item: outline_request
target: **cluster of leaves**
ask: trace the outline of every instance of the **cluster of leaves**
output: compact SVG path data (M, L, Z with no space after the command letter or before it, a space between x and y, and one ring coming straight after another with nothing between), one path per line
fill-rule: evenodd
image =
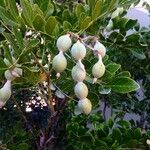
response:
M82 115L74 116L71 118L71 122L67 125L66 129L67 135L66 133L68 144L65 148L70 149L95 149L93 150L102 149L112 149L120 150L124 148L143 149L147 149L146 143L146 139L150 137L149 130L146 134L142 132L140 128L134 128L134 125L127 121L121 119L113 118L115 119L112 118L104 122L103 118L99 115L97 114L93 114L88 117L86 117Z

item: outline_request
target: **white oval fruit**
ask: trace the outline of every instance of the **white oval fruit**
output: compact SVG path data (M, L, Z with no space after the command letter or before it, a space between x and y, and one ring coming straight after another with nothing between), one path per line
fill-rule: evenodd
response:
M105 72L105 66L100 58L97 63L94 65L92 69L92 73L94 77L93 83L95 83L97 79L103 76Z
M71 46L72 42L69 34L64 35L60 36L57 40L57 44L56 42L57 47L59 50L64 52L68 50Z
M99 54L100 54L102 58L106 55L106 49L104 45L97 40L96 41L96 42L94 46L94 51L95 51Z
M11 82L12 81L8 80L7 81L4 85L0 90L0 103L1 107L0 105L1 108L11 96Z
M74 81L81 82L85 79L86 75L86 71L83 69L77 64L72 68L71 74Z
M77 98L82 99L86 98L88 94L88 89L86 85L82 82L78 82L75 86L74 90L75 94L77 97Z
M66 69L67 65L67 61L62 51L60 51L58 55L55 56L52 62L53 69L58 73L60 73L64 71Z
M92 108L92 105L89 99L85 98L86 99L82 99L78 101L78 107L81 112L87 115L91 112Z
M84 45L78 40L72 47L71 49L71 53L72 57L76 60L80 60L84 58L86 55L86 49Z

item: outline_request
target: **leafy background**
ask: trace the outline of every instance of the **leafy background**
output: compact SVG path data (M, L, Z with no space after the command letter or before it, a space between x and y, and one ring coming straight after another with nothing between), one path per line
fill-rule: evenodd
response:
M22 65L23 73L23 77L13 82L13 95L5 107L0 110L0 139L2 142L0 148L5 149L42 149L40 142L43 136L48 139L54 131L52 142L56 143L51 148L60 149L113 149L132 148L147 149L146 140L150 137L150 133L148 129L150 120L149 115L149 93L150 67L149 62L150 58L149 53L150 44L149 37L149 29L141 29L138 22L125 17L126 11L132 3L135 5L140 1L136 0L129 1L121 0L102 0L70 1L30 0L32 1L24 0L17 1L13 0L0 0L0 45L1 51L0 66L0 80L3 85L4 81L4 71L8 69L3 60L5 57L12 63L12 56L16 58L17 62ZM86 83L90 91L88 97L92 102L93 108L91 115L85 116L75 111L76 107L77 101L73 93L73 88L74 84L70 76L70 71L75 64L69 57L69 51L66 55L68 63L68 67L59 80L55 79L55 73L51 68L51 63L48 62L47 55L51 54L52 59L58 52L56 46L56 40L60 35L65 34L70 31L77 33L82 37L93 35L98 36L107 49L107 54L103 60L106 67L106 72L103 78L97 82L94 86L91 83L91 68L96 60L88 48L88 54L84 62L87 72ZM63 108L57 107L57 114L52 121L53 125L49 127L48 118L52 115L47 107L42 108L33 108L33 112L25 113L26 102L32 93L30 88L37 85L43 80L44 75L41 71L41 67L31 61L36 58L40 59L42 65L47 71L51 71L51 81L63 92L68 95L67 100L67 107L65 104ZM123 7L125 12L112 19L113 27L109 34L105 34L105 29L110 19L112 13L118 6ZM145 98L140 102L133 91L139 88L136 82L142 82L141 87L143 87ZM138 114L142 117L138 123L133 120L125 121L124 117L127 112ZM110 118L106 118L106 107L112 108ZM129 36L128 31L130 30L134 31ZM28 35L29 31L32 31L32 35ZM60 99L56 98L61 105ZM103 104L104 106L101 110L100 107ZM48 67L44 66L49 63ZM52 94L55 95L55 90Z

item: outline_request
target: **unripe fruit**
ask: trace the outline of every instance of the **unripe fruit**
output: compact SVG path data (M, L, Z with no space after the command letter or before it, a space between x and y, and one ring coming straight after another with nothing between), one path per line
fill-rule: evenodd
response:
M95 83L97 79L103 76L105 72L105 66L102 61L102 59L99 59L97 63L93 66L92 71L92 73L94 77L93 83Z
M82 99L78 101L78 107L82 113L86 114L87 115L91 112L92 108L92 105L89 99L85 98L86 99Z
M78 82L75 86L74 90L75 94L77 97L77 98L82 99L86 98L88 94L88 89L86 85L82 82Z
M58 73L60 73L64 71L66 69L67 65L67 61L62 51L60 51L58 55L55 56L52 62L53 69Z
M78 40L72 47L71 49L71 53L72 57L76 60L80 60L84 58L86 55L86 49L84 45Z
M81 82L85 79L86 75L86 71L81 68L78 64L78 62L73 68L71 72L72 77L74 81Z
M94 46L94 51L96 51L96 53L101 55L102 59L104 57L106 53L106 49L104 45L97 40Z
M67 35L63 35L59 37L56 44L58 49L61 51L65 52L66 51L71 47L72 42L69 34L65 34Z
M0 108L3 107L3 106L6 102L11 96L11 82L12 81L8 80L7 81L4 85L0 90Z

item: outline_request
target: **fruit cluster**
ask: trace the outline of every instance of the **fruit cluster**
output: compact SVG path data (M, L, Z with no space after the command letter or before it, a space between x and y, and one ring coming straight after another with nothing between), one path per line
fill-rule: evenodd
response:
M11 97L11 92L12 94L11 89L11 82L16 78L21 76L22 74L22 69L18 67L20 67L20 65L16 64L16 66L15 66L10 69L5 71L4 75L6 79L7 80L3 86L0 90L0 108L2 108L10 97ZM5 58L4 61L7 67L9 68L9 67L13 65ZM13 63L14 65L16 61L13 57Z
M56 78L60 77L60 73L64 71L66 69L67 65L67 61L64 55L64 51L65 52L71 47L71 54L72 58L76 61L76 65L72 68L71 75L76 84L74 88L74 92L76 96L79 100L78 103L78 107L82 113L86 114L87 115L91 112L92 108L92 106L91 101L87 98L88 94L88 89L84 82L83 81L85 80L86 76L86 72L84 64L82 62L86 55L86 45L82 39L78 37L77 42L72 45L72 39L70 38L73 38L72 34L67 34L59 37L57 41L57 47L59 51L59 54L55 56L52 62L53 69L57 72L56 76L58 77ZM96 39L94 43L93 53L98 59L97 63L93 65L92 71L93 79L93 83L95 83L96 82L98 78L100 78L104 75L105 71L105 66L102 61L102 59L105 55L106 53L106 49L104 45L102 44Z

